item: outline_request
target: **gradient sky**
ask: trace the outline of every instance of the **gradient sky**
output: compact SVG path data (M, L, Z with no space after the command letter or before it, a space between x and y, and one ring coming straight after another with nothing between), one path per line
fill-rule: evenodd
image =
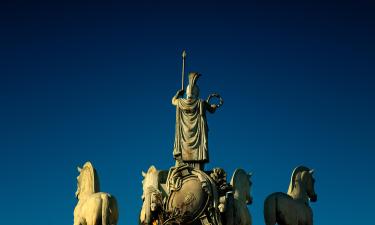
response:
M2 200L0 206L1 224L67 225L73 223L73 210L77 201L74 196L76 189L76 166L90 160L98 170L102 191L111 193L117 197L120 209L119 225L136 225L141 204L141 172L153 164L160 169L167 169L174 164L172 153L174 134L175 112L170 99L181 86L181 50L187 49L187 71L198 71L204 75L198 81L202 98L213 92L219 92L224 99L224 106L213 115L208 115L210 158L207 168L224 167L229 177L238 166L252 172L254 203L249 207L255 225L263 224L263 201L269 193L287 190L292 169L301 164L315 169L316 187L318 202L311 204L316 225L338 225L369 224L373 222L375 187L373 167L375 158L375 5L369 1L226 1L176 1L172 2L150 1L135 1L131 3L108 1L21 1L13 0L0 3L0 167Z

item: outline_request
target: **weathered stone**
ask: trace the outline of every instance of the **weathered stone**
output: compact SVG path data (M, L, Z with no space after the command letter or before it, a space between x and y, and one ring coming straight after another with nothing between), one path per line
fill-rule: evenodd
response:
M76 195L78 202L74 210L74 225L116 225L118 220L118 211L117 202L114 196L104 192L100 192L98 175L95 169L90 162L86 162L82 168L78 167L79 176L77 178L77 188Z
M186 99L182 97L184 93L183 86L172 99L172 104L176 106L176 125L173 155L176 161L176 165L168 170L157 170L153 165L148 169L147 173L143 173L143 203L140 215L140 223L144 225L246 225L252 225L251 216L246 206L252 202L250 192L251 186L250 175L241 169L237 169L234 173L230 183L227 182L225 170L216 168L211 171L204 171L204 164L209 161L208 146L208 129L206 117L206 111L213 113L224 103L219 94L212 94L205 100L199 99L199 89L196 83L200 74L194 72L189 74L189 84L186 89ZM219 99L219 104L210 104L210 99L215 97ZM186 53L183 52L183 72Z
M266 198L264 204L264 217L266 225L284 224L285 225L313 225L313 215L311 207L309 205L309 201L314 202L318 200L314 188L315 179L313 177L313 171L304 166L300 166L295 168L291 176L291 180L287 194L280 192L273 193Z

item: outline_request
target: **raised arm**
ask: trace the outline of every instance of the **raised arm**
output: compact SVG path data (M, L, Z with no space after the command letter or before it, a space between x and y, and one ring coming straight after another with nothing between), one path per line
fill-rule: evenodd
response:
M174 97L172 99L172 105L176 106L178 103L178 98L182 97L184 93L184 90L182 89L180 90L178 90Z

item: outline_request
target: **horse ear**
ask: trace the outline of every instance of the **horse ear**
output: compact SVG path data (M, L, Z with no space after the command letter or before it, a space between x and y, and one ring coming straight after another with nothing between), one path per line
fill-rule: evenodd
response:
M77 171L80 173L82 169L82 167L81 169L78 165L77 167Z
M142 176L145 177L146 175L146 174L143 170L142 172Z
M148 173L153 173L157 172L157 170L155 166L153 165L151 165L148 170Z
M308 172L312 175L314 173L314 169L312 169Z

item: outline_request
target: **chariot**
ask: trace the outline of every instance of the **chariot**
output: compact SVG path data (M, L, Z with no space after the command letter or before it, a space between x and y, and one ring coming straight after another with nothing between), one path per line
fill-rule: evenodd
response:
M193 168L185 164L177 167L173 167L169 170L163 170L159 171L152 165L144 175L143 186L143 204L140 216L140 224L146 225L151 224L176 225L174 224L211 225L230 225L235 224L234 219L240 216L244 222L249 221L243 224L250 224L251 218L246 205L251 203L250 188L251 186L250 175L241 169L235 171L230 184L226 182L226 175L223 169L216 168L211 171L204 171ZM241 210L241 208L245 207L246 210Z

